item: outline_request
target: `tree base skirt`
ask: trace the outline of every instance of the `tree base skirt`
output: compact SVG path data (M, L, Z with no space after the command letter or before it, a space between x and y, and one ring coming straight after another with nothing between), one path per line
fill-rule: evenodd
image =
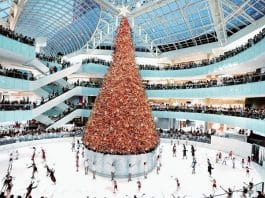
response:
M96 175L102 176L105 177L111 177L112 163L116 164L115 165L115 178L128 178L129 172L129 164L133 165L132 166L131 171L131 177L136 177L143 176L145 171L147 172L145 173L151 172L156 166L157 161L156 159L158 154L157 152L157 148L148 153L141 154L135 155L117 155L105 154L93 151L85 148L85 155L89 160L89 170L92 171L93 169L92 163L95 162ZM146 166L144 166L144 162L146 162Z

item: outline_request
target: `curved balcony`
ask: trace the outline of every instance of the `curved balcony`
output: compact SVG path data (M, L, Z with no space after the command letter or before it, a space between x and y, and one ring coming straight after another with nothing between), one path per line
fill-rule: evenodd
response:
M147 90L146 93L149 98L201 98L236 97L234 96L241 97L251 97L264 96L265 85L265 81L261 81L257 82L235 85L229 86L215 87L207 88L185 89L177 89L165 90L167 89L159 90ZM27 115L33 118L47 111L53 107L57 105L74 96L95 96L98 94L99 88L95 87L95 85L88 85L88 87L84 87L78 86L58 96L30 111ZM26 115L25 117L16 115L18 111L0 111L0 121L4 122L5 121L21 120L23 118L22 120L27 120L28 118Z
M142 78L179 78L199 76L205 76L211 74L211 75L218 74L228 68L230 69L232 67L240 69L245 66L251 65L252 67L260 65L265 59L264 55L265 47L265 38L253 46L238 54L222 61L204 66L187 69L173 70L167 69L169 70L140 70ZM103 75L107 72L108 66L96 63L88 63L82 65L82 72L89 73L95 73Z
M162 118L173 118L180 119L193 120L197 120L209 122L220 123L252 130L261 135L265 136L265 130L264 132L265 124L265 120L254 119L250 118L233 116L204 113L182 112L172 111L168 111L164 110L166 111L153 111L153 117ZM47 129L56 128L57 128L67 123L76 117L89 117L91 110L77 109L72 112L56 122Z
M77 63L65 69L59 71L55 73L45 76L34 81L26 80L15 78L4 76L0 76L0 85L2 89L12 90L27 91L33 91L50 83L61 79L79 70L81 65L80 63Z
M8 57L8 58L12 57L15 59L23 60L25 62L31 60L35 58L35 47L30 45L25 44L21 42L14 40L4 36L0 35L0 57Z

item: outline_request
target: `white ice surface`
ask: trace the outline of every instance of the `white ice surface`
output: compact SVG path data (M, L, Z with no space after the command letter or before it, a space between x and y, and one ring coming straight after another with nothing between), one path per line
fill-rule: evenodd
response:
M171 198L179 196L193 197L196 198L203 197L203 193L208 195L213 193L211 180L216 179L218 188L215 194L219 194L224 192L219 186L226 188L231 187L237 189L243 187L243 182L247 183L252 180L256 183L263 181L265 176L263 170L256 164L252 163L249 177L246 176L246 170L242 168L240 163L241 158L236 156L236 169L232 169L232 160L227 161L227 166L215 163L215 156L217 151L199 147L196 148L197 167L195 176L191 174L191 160L190 147L188 144L188 160L182 159L182 145L177 145L177 157L173 159L172 152L172 146L168 143L162 143L163 148L162 157L162 167L158 176L155 169L149 174L147 180L142 177L138 178L133 178L131 183L124 179L121 180L117 179L118 185L118 192L113 194L113 185L109 178L105 178L97 176L95 180L92 179L92 174L84 175L83 159L80 153L80 170L76 173L75 160L76 153L71 151L71 138L66 138L64 142L59 141L46 143L42 141L37 145L36 160L38 171L36 179L39 183L37 189L33 189L32 196L34 198L43 196L51 198L84 198L89 197L106 198L126 198L135 196L140 197ZM13 183L12 195L25 195L27 186L30 185L32 169L26 167L31 165L32 146L28 146L19 148L19 159L14 161L11 175L15 177ZM8 166L9 154L12 150L0 150L0 179L4 178ZM50 178L46 176L46 169L43 168L45 164L41 158L41 148L45 148L47 159L46 164L55 169L55 174L57 181L56 185L52 184ZM209 177L207 170L207 158L210 159L214 167L212 178ZM136 183L139 178L142 184L141 192L138 192ZM181 188L177 192L175 178L180 179ZM233 197L239 197L238 194ZM223 153L223 156L228 154Z

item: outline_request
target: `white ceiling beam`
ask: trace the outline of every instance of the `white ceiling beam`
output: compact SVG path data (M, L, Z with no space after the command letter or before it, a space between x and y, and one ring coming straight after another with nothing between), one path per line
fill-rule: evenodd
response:
M105 9L106 10L110 11L112 14L117 15L119 14L119 10L116 8L111 4L105 0L98 0L96 1L97 3L100 7Z
M242 13L243 8L247 5L248 5L251 0L245 0L245 1L241 6L236 8L235 10L234 8L234 12L233 12L228 16L224 19L224 23L226 24L226 22L227 22L232 19L232 18L238 14ZM208 0L210 1L212 0Z
M224 16L220 1L217 1L209 0L209 5L213 20L214 24L214 26L217 36L219 44L222 46L227 42L226 24L224 21Z
M133 10L130 15L132 17L136 18L138 16L148 12L156 9L157 8L162 7L162 6L167 4L175 0L155 0L145 4L138 8Z
M246 13L244 9L243 9L247 4L249 7L249 2L251 1L246 1L243 5L245 6L239 6L232 2L233 1L223 0L228 6L234 10L238 10L238 14L242 14L240 15L249 21L249 22L254 23L256 22L255 19L254 19Z

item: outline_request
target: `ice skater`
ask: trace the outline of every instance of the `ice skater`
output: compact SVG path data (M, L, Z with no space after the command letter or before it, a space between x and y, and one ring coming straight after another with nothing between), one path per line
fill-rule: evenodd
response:
M4 179L4 182L2 187L1 192L5 192L6 194L10 194L11 190L13 186L12 182L13 178L9 173L10 172L8 172Z
M114 178L113 180L113 193L117 193L115 192L118 191L118 187L117 182Z
M128 172L128 182L131 181L132 173L132 167L136 164L132 165L131 163L129 163Z
M241 163L242 168L245 168L245 160L246 159L242 158Z
M195 157L193 157L192 166L191 164L192 170L192 174L195 174L196 172L196 166L197 162Z
M251 161L251 157L249 155L247 158L247 166L250 166Z
M232 159L233 157L233 151L230 151L229 154L229 158Z
M55 176L54 172L55 174L55 170L53 169L50 170L50 176L49 174L51 181L54 183L52 184L56 184L56 180Z
M172 149L173 153L173 157L176 157L176 146L175 142Z
M71 144L71 149L73 153L75 150L75 138L74 136Z
M79 170L79 152L77 150L76 157L76 172L80 171Z
M92 165L92 169L93 179L96 179L95 174L96 176L96 161L93 161Z
M156 167L156 172L158 175L161 167L160 155L157 155L156 161L156 165L157 169Z
M82 152L81 153L83 159L85 155L84 146L82 148Z
M37 167L34 161L33 161L32 165L26 168L32 168L32 177L30 178L34 179L35 177L35 173L39 172L38 171Z
M148 163L144 162L144 178L147 179L147 164Z
M138 192L140 192L141 188L141 183L139 179L137 182Z
M180 182L178 178L175 178L176 184L176 190L179 191L180 189Z
M31 157L31 159L34 163L35 159L36 151L36 147L33 147L33 153Z
M46 153L44 149L42 148L41 147L42 159L45 163L46 159Z
M185 144L183 144L183 158L182 159L184 159L184 158L187 159L187 150Z
M248 166L244 167L246 168L246 176L249 177L250 172L250 168Z
M193 145L191 145L191 153L192 157L195 157L195 151L196 151Z
M217 188L217 183L215 179L213 179L212 182L212 188L215 195L215 192Z
M89 165L89 161L87 157L84 161L84 167L85 175L89 174L88 173Z
M7 172L9 172L10 173L12 169L13 165L13 161L14 157L13 159L13 155L12 151L9 155L9 162Z
M232 160L232 166L234 170L235 168L235 157L233 157Z
M212 170L215 168L213 168L211 163L208 163L208 171L210 178L212 175Z
M115 177L115 164L116 163L112 162L111 167L111 181L113 181Z
M32 185L34 185L34 181L31 181L30 185L27 187L27 192L25 198L27 198L31 197L31 194L32 190L37 188L38 184L34 186Z
M225 190L222 186L219 187L224 191L225 191L226 195L227 193L227 198L232 198L233 194L233 190L230 188L227 189L229 190Z
M222 162L222 165L226 165L226 164L228 157L227 156L225 157L224 158Z
M245 185L247 185L247 189L249 197L252 197L253 192L254 193L253 189L254 185L252 181L251 180L248 184L244 182Z
M17 149L15 152L15 160L18 160L19 158L19 153Z

